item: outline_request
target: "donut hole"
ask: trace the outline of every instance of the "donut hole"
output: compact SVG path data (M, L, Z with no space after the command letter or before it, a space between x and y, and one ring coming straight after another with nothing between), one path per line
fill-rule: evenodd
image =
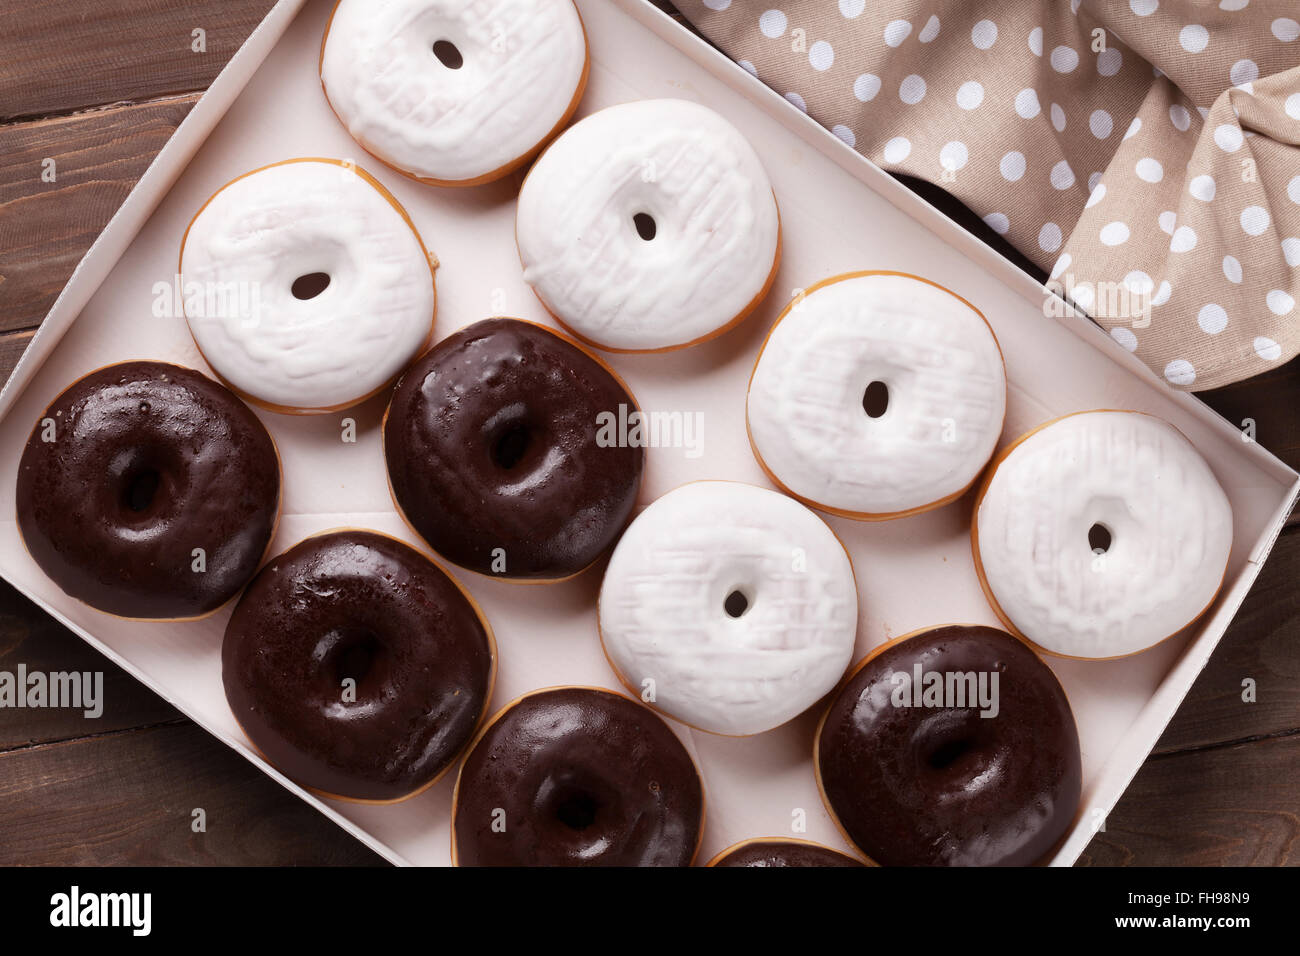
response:
M512 470L522 460L532 441L531 430L526 424L518 423L506 427L495 439L492 449L492 459L497 466L505 470Z
M870 382L864 391L862 405L865 412L870 418L881 418L887 410L889 405L889 390L886 383L877 380Z
M150 467L141 467L128 474L123 482L122 503L127 510L137 513L148 511L153 505L162 482L162 475L157 469Z
M443 66L452 70L458 70L463 66L464 60L462 55L458 48L449 40L442 39L433 43L432 52Z
M633 215L633 223L640 238L645 241L650 241L654 239L657 233L657 224L654 218L650 214L643 212Z
M1112 534L1109 528L1101 523L1095 523L1088 529L1088 541L1090 550L1095 554L1104 554L1108 552L1112 544Z
M338 687L348 680L353 681L356 688L360 689L369 683L368 679L378 673L386 652L383 644L373 632L363 627L342 627L330 632L323 641L328 649L325 667L333 686Z
M935 770L946 770L972 750L973 740L963 738L947 740L942 742L930 752L926 759L930 767Z
M751 602L748 596L740 589L734 589L729 592L724 600L724 610L730 618L740 618L748 611Z
M291 287L292 295L297 299L307 301L315 298L324 292L329 286L332 280L328 273L316 272L299 276L293 283Z

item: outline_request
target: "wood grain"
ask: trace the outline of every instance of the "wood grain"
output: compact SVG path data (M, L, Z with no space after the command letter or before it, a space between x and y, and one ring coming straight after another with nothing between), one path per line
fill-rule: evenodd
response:
M205 89L272 6L275 0L99 0L84 2L12 0L0 8L4 25L0 35L0 121L66 113L111 103L138 101ZM204 29L206 52L194 52L193 30Z

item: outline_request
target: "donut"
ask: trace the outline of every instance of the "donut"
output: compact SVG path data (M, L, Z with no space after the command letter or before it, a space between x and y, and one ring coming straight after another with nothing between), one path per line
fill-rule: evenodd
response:
M363 529L343 529L312 536L272 559L250 584L227 623L221 651L223 685L229 706L245 735L266 760L295 782L320 794L357 802L392 803L424 791L447 771L472 738L486 711L493 687L496 653L491 629L475 603L451 577L422 554L399 540Z
M689 866L698 850L704 823L704 798L701 778L687 750L669 727L647 707L619 694L593 687L560 687L534 691L514 701L497 714L476 740L462 765L453 796L452 857L456 866Z
M598 599L598 627L606 656L624 686L657 709L692 728L727 736L746 736L770 730L803 713L834 688L853 659L859 605L852 566L844 546L822 520L799 503L773 491L731 481L701 481L682 486L651 503L628 527L608 563Z
M978 494L972 526L972 550L979 578L994 610L1007 628L1049 654L1085 659L1107 659L1135 654L1170 637L1200 617L1216 597L1224 577L1232 543L1233 516L1228 499L1205 460L1177 429L1159 418L1136 412L1100 410L1072 414L1045 424L1021 437L999 456Z
M742 841L722 851L708 863L708 867L744 867L761 868L816 867L847 868L865 866L862 862L833 849L809 841L787 838L767 838Z
M1072 825L1081 799L1081 757L1076 726L1068 701L1054 674L1027 645L1001 630L982 626L948 625L905 635L876 648L855 669L836 695L818 727L814 745L815 769L824 802L846 838L877 864L907 866L954 866L1029 865L1044 859Z
M526 162L567 123L581 99L590 67L584 24L571 0L343 0L336 5L322 43L319 72L326 97L337 117L364 149L401 173L432 185L467 186L498 180Z
M613 352L651 352L682 348L715 337L742 321L765 297L774 280L780 254L780 219L768 177L755 151L738 130L712 110L690 101L662 99L626 103L601 110L570 127L542 154L525 179L517 206L516 238L525 278L548 311L581 341Z
M436 301L433 273L436 266L405 210L379 182L361 169L341 160L304 158L285 161L249 173L224 186L196 213L183 238L179 264L186 321L201 354L220 378L246 400L280 413L323 413L353 406L387 387L431 339Z
M415 532L447 560L470 570L502 579L536 583L566 579L584 570L610 547L631 516L642 477L645 448L606 435L599 422L637 414L636 400L610 368L565 338L541 326L511 318L494 318L473 324L438 343L402 376L383 420L382 434L390 487L397 506Z
M17 524L26 548L42 571L70 597L117 617L152 620L190 620L208 615L230 600L254 574L269 546L280 511L281 467L274 442L258 418L230 391L194 370L160 362L134 361L100 368L73 383L49 405L32 431L19 461L16 491Z
M751 378L747 400L747 420L751 446L761 467L785 492L822 511L858 520L879 520L907 516L940 507L965 494L991 459L1002 429L1006 405L1006 379L1002 355L995 336L982 314L965 300L929 280L896 272L855 272L823 280L785 308L762 347Z

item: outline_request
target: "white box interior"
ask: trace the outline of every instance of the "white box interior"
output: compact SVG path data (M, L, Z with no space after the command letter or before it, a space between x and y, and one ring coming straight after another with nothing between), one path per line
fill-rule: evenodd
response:
M690 479L727 478L770 486L750 452L744 423L746 383L764 333L794 291L836 273L862 269L906 270L933 279L973 302L991 321L1005 353L1010 389L1004 442L1051 417L1096 406L1149 411L1176 424L1209 460L1234 506L1235 540L1223 591L1209 613L1184 634L1134 658L1102 663L1049 660L1067 690L1078 723L1083 750L1084 794L1079 820L1052 862L1071 864L1147 755L1239 605L1296 497L1296 475L1190 397L1171 392L1095 327L1077 318L1045 319L1041 287L925 205L743 71L640 0L579 0L592 48L592 78L578 115L631 99L672 96L700 101L722 113L750 138L767 167L783 211L784 257L772 296L749 321L716 341L677 354L609 357L646 409L704 413L703 454L692 459L681 449L649 449L641 506ZM23 443L46 405L74 379L104 364L145 357L206 369L181 319L153 317L154 284L173 280L182 232L197 208L226 181L254 168L293 156L352 157L394 191L439 259L437 337L495 313L552 323L523 281L513 240L514 200L522 174L485 187L452 191L413 183L366 156L333 117L322 94L315 65L331 0L282 0L187 120L80 267L0 398L0 514L13 516L16 467ZM0 523L0 574L231 746L396 863L447 864L453 773L418 798L387 808L319 800L278 775L252 752L227 709L220 678L220 642L229 610L192 624L140 624L114 619L68 599L35 567L10 517ZM997 625L976 578L969 550L969 496L937 512L877 525L827 518L851 553L861 587L858 656L895 634L955 621ZM313 531L347 524L375 528L418 544L395 513L387 490L377 431L386 396L338 415L301 418L258 412L282 450L285 510L273 549L279 552ZM777 730L750 738L721 738L675 726L700 764L709 801L701 861L744 837L788 835L803 810L809 839L845 846L820 801L812 772L811 745L819 707ZM497 634L501 665L491 711L529 689L561 683L619 687L598 646L594 606L602 565L567 583L526 589L454 571L482 604ZM357 443L340 441L340 418L357 421Z

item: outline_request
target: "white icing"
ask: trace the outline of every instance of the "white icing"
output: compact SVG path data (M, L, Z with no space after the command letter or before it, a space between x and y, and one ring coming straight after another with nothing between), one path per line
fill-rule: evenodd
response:
M988 586L1002 610L1020 632L1045 650L1073 657L1106 658L1139 652L1184 628L1202 612L1220 588L1232 541L1232 516L1229 501L1202 456L1175 428L1160 419L1136 413L1097 411L1067 417L1031 435L998 465L976 514L979 555ZM1099 523L1110 532L1112 542L1104 554L1096 555L1089 544L1089 529Z
M329 162L307 161L268 167L237 180L218 192L193 221L182 250L181 273L187 297L186 318L197 344L211 367L237 390L269 405L315 410L346 406L381 388L413 358L431 334L435 304L434 283L425 250L411 226L390 200L352 168ZM315 273L330 275L329 286L313 299L300 300L291 292L296 278ZM237 292L238 307L223 307L220 297L205 296L201 304L190 299L190 289L217 290L223 287Z
M836 685L852 659L857 623L857 593L848 555L828 526L798 502L776 492L734 482L707 481L684 485L653 502L627 529L610 559L599 597L599 623L606 653L623 679L641 694L652 680L655 708L701 730L728 735L751 735L777 727L809 708ZM738 590L747 597L748 608L741 617L731 617L724 607L729 593Z
M758 457L782 485L804 499L832 509L859 514L888 515L932 505L969 487L991 457L1001 432L1006 402L1005 371L996 339L980 315L955 295L912 277L869 274L841 279L816 289L794 305L775 326L757 362L748 397L748 424ZM888 387L888 406L881 417L870 418L862 404L867 387L878 380Z
M779 219L769 180L756 153L739 131L712 110L688 101L666 99L634 102L607 108L577 123L558 138L531 169L519 196L516 233L525 279L559 321L598 346L634 351L650 351L686 345L715 333L736 319L765 287L778 251ZM654 239L642 239L633 218L644 213L656 222Z
M321 75L328 100L354 138L377 157L414 176L446 182L474 180L502 169L540 146L573 105L588 57L582 22L571 0L342 0L334 15L323 51ZM432 49L440 40L452 43L464 61L458 69L446 67Z

